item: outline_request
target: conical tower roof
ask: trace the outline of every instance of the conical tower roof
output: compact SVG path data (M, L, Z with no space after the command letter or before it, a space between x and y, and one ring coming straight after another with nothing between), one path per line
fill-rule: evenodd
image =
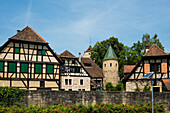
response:
M113 59L117 59L117 57L113 50L111 46L110 46L108 50L107 51L106 56L105 54L104 60L108 60L108 59L112 60Z

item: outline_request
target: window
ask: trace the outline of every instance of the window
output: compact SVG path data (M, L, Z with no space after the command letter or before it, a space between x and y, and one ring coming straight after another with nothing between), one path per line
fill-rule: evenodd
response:
M80 85L83 85L83 80L81 78L80 83Z
M46 50L42 50L42 55L46 55Z
M39 54L37 55L39 55L43 54L42 53L41 49L40 51L39 49L37 53Z
M38 74L42 73L42 64L35 64L35 73Z
M75 60L72 60L72 64L75 64Z
M75 68L74 67L70 67L70 72L74 73L75 72Z
M110 67L112 67L112 63L110 63Z
M104 64L104 67L106 67L106 64Z
M69 79L69 85L72 85L72 79Z
M0 62L0 72L4 71L4 63L2 62Z
M91 67L91 63L84 63L84 66L89 67Z
M78 91L81 91L81 89L78 89Z
M16 63L14 63L10 62L9 64L8 62L8 72L12 72L10 73L16 72Z
M46 72L48 74L53 74L54 72L54 65L47 65Z
M115 65L117 68L117 63Z
M80 73L80 68L75 68L75 73Z
M15 48L14 51L16 53L20 53L20 49L19 48Z
M21 67L21 73L27 73L28 71L28 63L21 63L20 69Z
M153 72L156 70L156 72L161 72L161 64L159 63L153 64L155 63L151 63L150 66L150 71Z
M65 79L65 85L68 85L68 79Z

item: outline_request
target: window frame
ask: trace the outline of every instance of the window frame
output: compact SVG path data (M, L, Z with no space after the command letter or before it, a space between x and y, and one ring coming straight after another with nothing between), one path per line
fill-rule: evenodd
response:
M68 85L68 79L65 79L65 85Z

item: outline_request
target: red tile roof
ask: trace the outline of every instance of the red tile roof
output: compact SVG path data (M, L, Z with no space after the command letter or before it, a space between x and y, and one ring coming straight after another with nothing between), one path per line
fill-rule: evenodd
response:
M21 31L17 33L17 34L10 38L11 39L20 40L25 41L36 42L43 43L47 43L47 41L42 38L38 33L29 26L28 26Z
M74 58L76 58L74 55L67 50L64 51L64 52L60 54L60 58L61 57Z
M135 66L136 65L124 65L124 73L130 73L133 69Z
M162 80L165 85L165 87L168 89L166 90L170 90L170 80L168 79L166 80Z
M81 61L81 62L83 66L92 78L103 78L104 77L103 74L102 69L94 62L93 62L91 58L83 58L82 56ZM86 63L91 64L91 66L87 66L83 65Z
M162 50L162 49L157 46L158 45L153 44L150 48L143 56L155 56L168 55L167 53Z

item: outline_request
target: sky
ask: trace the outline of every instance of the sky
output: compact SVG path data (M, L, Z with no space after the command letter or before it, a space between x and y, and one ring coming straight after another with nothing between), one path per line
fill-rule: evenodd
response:
M151 35L151 38L156 33L160 41L165 48L165 52L170 53L170 0L0 0L0 47L11 37L17 33L17 30L21 30L27 26L31 26L34 30L48 42L51 47L57 54L61 54L63 51L68 50L76 56L78 56L79 51L83 54L89 45L89 39L91 36L91 44L93 47L98 40L100 42L109 38L112 36L117 37L120 43L121 41L124 45L131 46L139 40L141 41L143 34L147 33Z

